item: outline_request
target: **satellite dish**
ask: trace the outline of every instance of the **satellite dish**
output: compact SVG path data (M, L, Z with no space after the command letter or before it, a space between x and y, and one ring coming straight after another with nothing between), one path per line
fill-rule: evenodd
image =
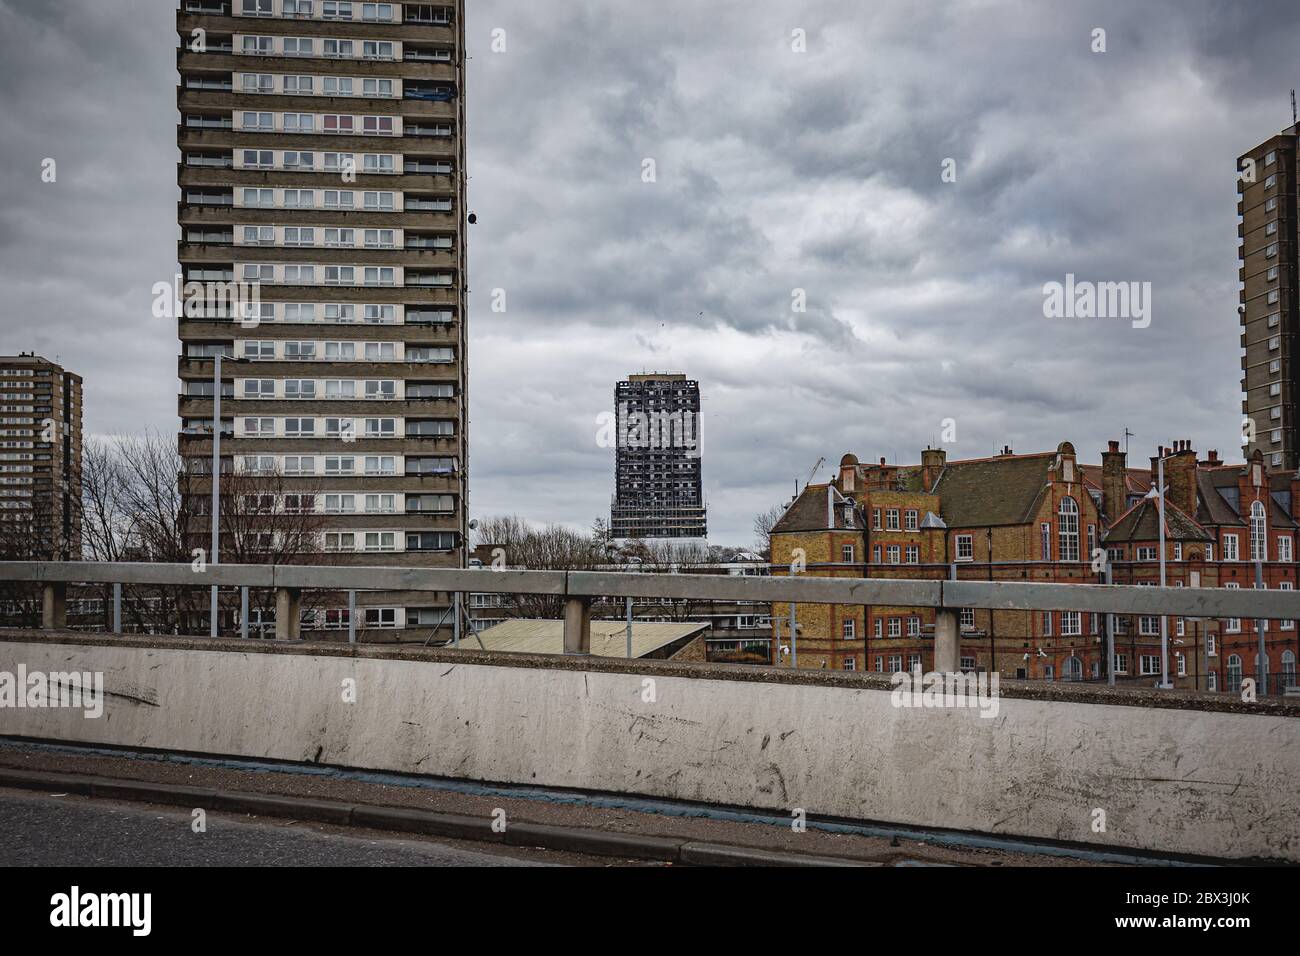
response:
M477 224L477 217L476 213L471 212L468 216L468 224Z

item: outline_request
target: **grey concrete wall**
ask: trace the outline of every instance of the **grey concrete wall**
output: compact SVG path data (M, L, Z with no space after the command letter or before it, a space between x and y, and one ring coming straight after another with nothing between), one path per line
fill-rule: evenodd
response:
M0 640L0 670L103 671L107 698L102 719L84 719L79 711L0 708L0 734L340 765L483 780L641 794L852 818L1230 858L1273 858L1300 862L1300 719L1282 712L1251 714L1003 696L993 720L972 709L909 709L892 706L890 691L869 684L774 677L712 677L708 668L579 664L553 660L546 667L483 663L481 657L411 660L390 656L353 656L300 647L290 652L247 651ZM1106 813L1106 832L1092 831L1097 808ZM356 703L344 702L345 681L355 680ZM645 674L653 674L655 701L646 701Z

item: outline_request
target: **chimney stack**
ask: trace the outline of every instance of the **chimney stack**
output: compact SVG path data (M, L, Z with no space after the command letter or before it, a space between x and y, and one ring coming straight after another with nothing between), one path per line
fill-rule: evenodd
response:
M1113 523L1127 508L1126 454L1120 450L1119 441L1113 440L1108 442L1108 450L1102 454L1102 509L1108 522Z

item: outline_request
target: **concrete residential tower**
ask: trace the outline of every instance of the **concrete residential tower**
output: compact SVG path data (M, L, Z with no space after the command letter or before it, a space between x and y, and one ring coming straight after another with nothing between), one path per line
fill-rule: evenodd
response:
M700 393L698 383L679 373L636 374L616 385L615 399L617 428L616 489L611 508L611 532L614 538L704 538L707 532L707 509L703 494L700 436Z
M13 356L0 355L0 560L42 559L49 560L81 560L82 378L43 358L30 353Z
M463 2L417 3L327 2L323 0L182 0L177 16L179 89L179 258L185 282L252 284L257 304L237 310L202 309L179 318L181 452L190 461L195 499L203 497L211 470L214 357L222 354L222 482L232 484L230 508L252 500L259 508L307 515L300 548L283 559L312 563L462 567L466 530L465 152ZM450 633L449 594L412 592L358 595L358 624L367 639L423 640L438 622ZM334 606L315 616L314 627L345 628L347 610ZM274 494L247 495L248 477L270 480ZM278 548L280 532L268 532L258 546Z
M1298 323L1297 306L1297 127L1292 127L1256 146L1238 159L1239 214L1241 305L1243 448L1247 459L1259 450L1270 467L1292 469L1300 467L1300 444L1298 440L1296 355Z

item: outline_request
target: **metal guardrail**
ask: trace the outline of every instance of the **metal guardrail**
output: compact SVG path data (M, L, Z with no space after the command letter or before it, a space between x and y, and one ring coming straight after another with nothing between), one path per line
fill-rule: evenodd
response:
M63 626L66 584L95 584L262 588L277 592L277 638L297 639L299 599L302 591L427 591L551 595L565 598L565 651L584 654L590 649L590 606L595 597L653 597L800 604L874 605L935 608L935 667L956 670L959 642L958 612L968 608L1032 611L1069 611L1199 618L1300 620L1300 591L1153 587L1125 585L817 577L800 575L774 576L695 575L639 572L549 571L274 565L214 565L76 562L0 562L0 582L33 583L44 587L44 626Z

